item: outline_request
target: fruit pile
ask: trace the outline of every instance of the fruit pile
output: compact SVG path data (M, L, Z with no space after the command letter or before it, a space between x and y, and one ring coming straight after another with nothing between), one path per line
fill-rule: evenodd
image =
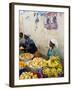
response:
M43 67L43 63L44 59L40 57L39 58L37 57L33 59L34 60L29 61L28 66L32 68L42 68Z
M48 76L49 77L57 77L61 74L63 74L63 69L61 63L59 61L61 60L57 57L53 56L47 61L47 66L45 67L43 67L42 71L44 75Z
M21 53L19 58L22 60L27 60L25 59L29 60L33 58L35 56L33 54L29 53L23 53L22 55Z
M26 79L33 79L38 78L36 73L28 72L24 72L20 75L19 79L21 80Z
M63 71L64 73L63 68L63 67L60 61L60 58L56 56L52 56L49 60L46 60L41 57L36 57L26 63L23 61L19 61L19 68L22 69L27 69L25 71L21 71L23 72L21 73L19 78L20 80L24 79L28 79L39 78L54 77L62 77L63 75Z
M19 69L24 69L22 68L26 67L26 63L23 62L25 61L19 61Z

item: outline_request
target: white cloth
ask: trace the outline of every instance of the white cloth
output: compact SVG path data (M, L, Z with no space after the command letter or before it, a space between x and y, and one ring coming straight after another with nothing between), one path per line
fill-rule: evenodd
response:
M54 44L56 45L54 46L58 48L58 43L56 39L51 39L50 41Z

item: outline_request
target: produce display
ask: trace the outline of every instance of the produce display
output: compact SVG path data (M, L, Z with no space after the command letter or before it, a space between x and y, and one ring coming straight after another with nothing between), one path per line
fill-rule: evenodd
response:
M19 69L23 69L22 68L26 67L26 63L23 61L19 61Z
M30 72L24 72L20 75L19 79L21 80L26 79L33 79L38 78L37 75L37 74Z
M52 56L48 61L48 66L51 67L57 67L58 66L60 62L59 63L60 59L58 57Z
M23 60L27 60L25 59L29 60L33 58L35 56L32 54L28 53L24 53L20 55L20 59Z
M55 56L51 57L48 61L48 66L43 68L42 73L43 71L43 74L49 77L58 77L60 75L58 74L63 74L63 71L61 63L59 62L59 58L57 57L53 57Z
M37 57L33 59L34 60L29 61L28 66L32 68L42 68L44 59L40 57Z
M34 55L27 53L23 53L25 54L22 54L24 58L25 58L29 59L33 57L33 59L29 60L31 61L25 62L23 61L25 60L20 60L19 63L20 72L22 68L23 70L24 71L20 74L19 78L20 80L25 79L41 78L43 77L44 78L48 77L46 78L51 77L62 77L64 75L63 71L64 73L63 68L63 67L60 61L60 58L56 56L49 57L51 58L49 59L48 60L43 58L44 57L34 57L32 56ZM25 67L25 71L24 69ZM29 71L26 71L27 70Z

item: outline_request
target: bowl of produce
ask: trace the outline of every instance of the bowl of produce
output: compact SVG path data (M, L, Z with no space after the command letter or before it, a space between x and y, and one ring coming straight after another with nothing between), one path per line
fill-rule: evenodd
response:
M24 60L26 62L30 60L34 57L34 55L30 53L24 53L20 54L19 58L20 60Z

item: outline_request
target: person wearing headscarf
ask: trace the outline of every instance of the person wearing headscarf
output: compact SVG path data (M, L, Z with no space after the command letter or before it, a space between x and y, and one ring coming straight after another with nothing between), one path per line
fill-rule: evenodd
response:
M20 38L19 44L20 50L24 50L24 52L28 52L33 54L34 53L37 51L37 48L34 42L30 37L30 35L26 32L25 34L24 32L24 36L21 40Z
M63 56L62 53L61 53L59 48L58 47L58 43L56 39L51 39L49 43L49 48L47 54L48 58L50 58L52 56L57 56L62 60L63 60Z

